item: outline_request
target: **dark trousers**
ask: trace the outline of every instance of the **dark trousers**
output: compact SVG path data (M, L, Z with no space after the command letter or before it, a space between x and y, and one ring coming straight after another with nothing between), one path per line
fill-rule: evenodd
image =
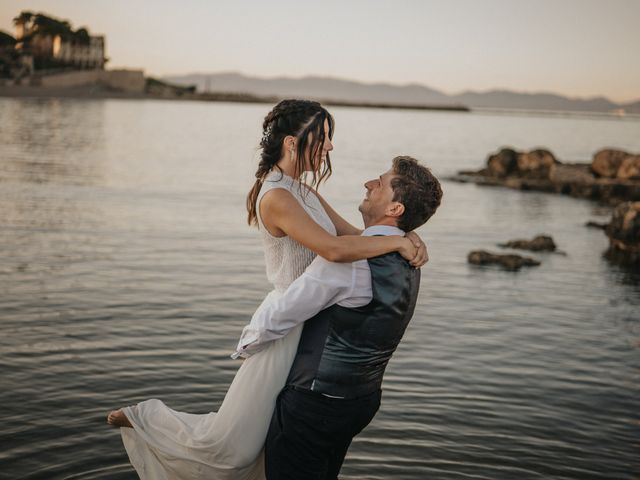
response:
M286 386L277 398L276 406L266 440L265 455L266 480L336 480L345 456L353 438L367 426L376 414L380 404L381 391L356 399L337 399L327 397L315 392Z

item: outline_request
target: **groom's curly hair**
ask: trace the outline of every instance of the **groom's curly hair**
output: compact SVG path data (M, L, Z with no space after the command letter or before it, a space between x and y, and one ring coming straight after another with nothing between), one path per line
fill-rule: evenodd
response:
M409 156L398 156L393 159L392 169L395 176L391 181L391 186L394 192L393 200L403 204L405 209L403 214L398 221L398 227L407 232L414 230L425 223L435 212L440 204L443 193L438 179L431 173L430 169L419 164L417 160Z

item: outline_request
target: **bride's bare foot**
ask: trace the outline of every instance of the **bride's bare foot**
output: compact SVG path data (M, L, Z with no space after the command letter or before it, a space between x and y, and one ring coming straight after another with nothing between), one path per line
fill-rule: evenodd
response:
M120 410L115 410L110 412L107 417L107 423L116 427L125 427L132 428L132 426L125 414Z

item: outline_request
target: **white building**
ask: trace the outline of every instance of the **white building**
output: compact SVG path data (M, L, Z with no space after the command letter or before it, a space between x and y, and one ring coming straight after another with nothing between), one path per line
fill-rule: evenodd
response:
M107 60L105 56L105 36L89 36L85 29L84 36L78 34L82 29L74 33L69 26L69 35L62 35L50 33L40 28L36 21L38 16L27 13L27 16L22 18L18 17L15 21L16 33L16 49L33 56L37 68L54 68L58 66L71 66L81 69L103 69Z
M82 68L93 68L104 69L105 57L104 53L105 41L104 36L91 36L87 45L69 42L65 42L60 35L56 35L53 39L52 50L52 55L53 59Z

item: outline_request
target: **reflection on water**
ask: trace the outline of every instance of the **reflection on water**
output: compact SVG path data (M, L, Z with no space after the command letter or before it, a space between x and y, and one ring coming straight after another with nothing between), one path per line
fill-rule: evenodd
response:
M39 183L55 182L82 185L98 185L103 172L104 157L98 154L104 150L104 103L93 101L79 101L67 99L47 99L13 100L3 99L3 107L0 111L0 141L3 145L2 160L0 167L0 181L14 180Z
M245 225L244 197L252 181L264 105L245 105L150 101L0 100L0 401L3 407L3 427L0 433L0 477L39 479L135 479L117 432L104 427L104 415L110 408L156 396L178 410L202 413L217 409L238 365L228 357L242 328L267 291L259 234ZM610 210L575 198L444 182L444 205L420 233L427 240L431 259L425 270L416 314L385 378L382 409L370 426L355 440L343 469L344 479L392 479L636 478L640 473L637 458L640 429L640 330L638 273L611 264L601 256L608 243L602 231L584 227L586 220L606 221ZM604 144L640 152L638 123L605 119L573 119L334 108L338 129L335 136L334 175L321 191L350 221L359 222L357 207L364 192L363 182L386 170L393 155L410 154L422 159L440 176L480 165L486 154L507 143L522 149L543 144L563 159L584 160ZM551 234L565 255L532 253L543 265L516 273L467 265L466 253L477 248L498 249L496 245L512 238L528 238L540 233Z
M617 255L612 258L608 251L603 252L603 258L607 261L610 266L608 274L615 283L632 286L640 286L640 272L637 265L629 265L625 263L621 263Z

